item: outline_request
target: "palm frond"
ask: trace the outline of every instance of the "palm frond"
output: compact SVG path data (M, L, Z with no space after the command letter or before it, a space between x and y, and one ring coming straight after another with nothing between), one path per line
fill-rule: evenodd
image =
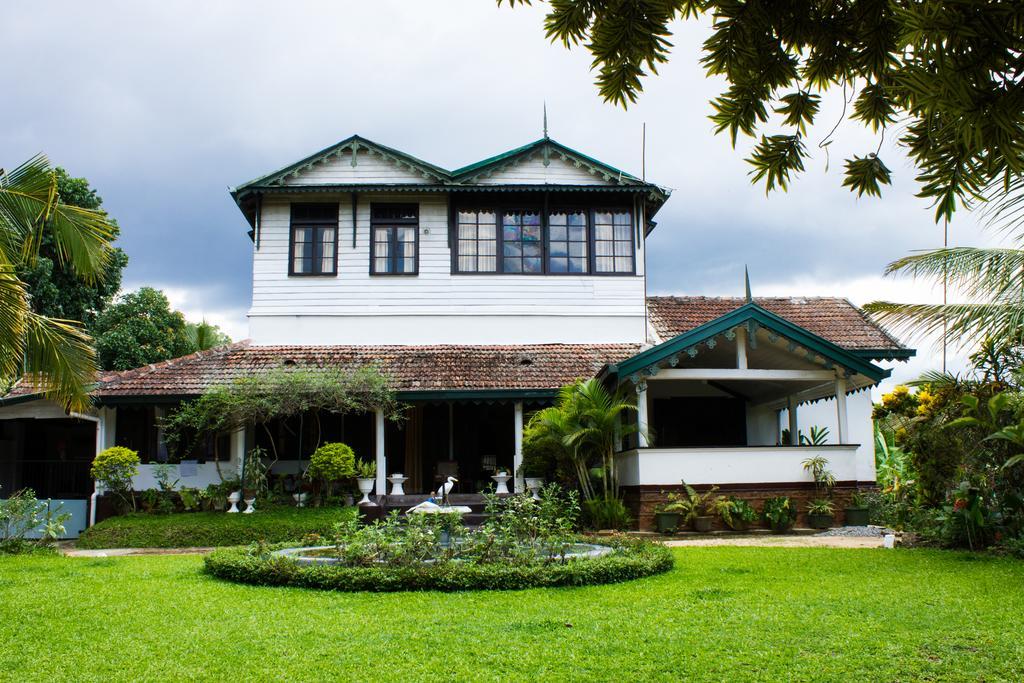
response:
M25 380L42 391L46 397L73 411L83 411L89 407L88 386L95 378L96 370L95 355L92 340L77 322L49 318L29 312L25 318Z
M905 304L883 301L874 301L864 307L879 323L892 326L897 333L913 334L926 336L937 335L960 348L968 348L989 337L1007 340L1020 340L1024 329L1024 308L1019 301L1013 302L933 304Z
M886 269L886 275L897 273L915 278L925 278L939 285L945 278L950 286L969 299L990 299L1007 296L1021 298L1024 290L1024 249L952 247L912 254L889 264Z
M12 378L17 376L20 371L24 353L26 317L29 311L25 286L17 277L13 265L2 263L4 254L0 253L0 377Z

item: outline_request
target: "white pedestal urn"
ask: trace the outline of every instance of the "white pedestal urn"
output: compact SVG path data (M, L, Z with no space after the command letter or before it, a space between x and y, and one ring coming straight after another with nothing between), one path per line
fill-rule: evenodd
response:
M230 504L230 507L227 512L230 513L239 513L238 504L241 499L241 491L233 491L228 495L227 499Z
M506 471L500 471L491 477L496 483L496 487L495 494L509 494L510 492L506 483L512 478Z
M540 500L539 491L543 486L544 482L543 478L539 478L525 477L525 484L535 500Z
M245 500L246 508L243 512L243 514L251 514L255 512L255 503L256 497L246 498Z
M296 503L297 507L301 508L305 507L309 496L308 492L300 492L292 495L292 496Z
M404 482L410 479L401 473L396 473L387 478L392 486L390 494L394 496L401 495L405 495L404 486Z
M377 505L369 499L369 493L373 490L375 481L373 478L357 478L357 485L362 497L357 504L371 506Z

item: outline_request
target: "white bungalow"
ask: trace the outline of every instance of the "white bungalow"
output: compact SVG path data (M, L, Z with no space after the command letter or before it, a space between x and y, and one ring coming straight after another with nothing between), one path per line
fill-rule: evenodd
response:
M591 376L636 390L639 420L650 427L651 439L624 444L617 461L627 500L643 527L650 524L650 507L683 479L694 485L716 485L750 499L780 493L805 496L812 483L799 464L811 451L824 453L838 477L840 494L875 483L868 390L890 372L875 363L913 355L843 298L771 299L646 296L646 241L669 191L546 138L451 172L356 135L271 174L240 185L231 193L250 226L253 277L249 341L132 371L103 374L93 392L97 409L89 415L67 416L24 387L0 400L0 485L6 491L32 485L42 496L85 501L93 491L86 472L95 449L117 444L136 448L148 464L175 458L162 444L158 417L212 385L272 367L354 367L375 362L410 409L402 429L385 423L382 415L347 415L323 424L322 439L342 439L377 464L376 497L386 504L387 475L402 472L408 495L423 494L449 473L458 473L462 494L473 494L489 483L493 467L520 468L523 424L529 412L550 403L560 385ZM298 473L316 439L299 423L235 433L179 465L181 486L200 486L215 480L214 448L236 466L249 448L272 438L284 458L274 468L278 477ZM811 447L783 442L783 429L794 434L817 423L829 427L829 444ZM805 406L825 401L832 406L826 414L816 404L813 421L804 420ZM140 489L153 484L150 464L136 482Z

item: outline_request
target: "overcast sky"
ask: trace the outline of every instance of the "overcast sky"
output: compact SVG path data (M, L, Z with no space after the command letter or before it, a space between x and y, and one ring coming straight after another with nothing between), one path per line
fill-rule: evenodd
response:
M913 171L891 139L882 144L882 155L896 180L883 199L858 199L840 186L843 157L873 151L880 140L851 122L840 125L828 156L816 147L841 114L841 99L827 102L809 142L815 156L789 193L769 196L748 181L748 166L726 137L713 135L708 102L723 85L705 77L697 62L708 24L678 25L672 62L647 81L642 99L627 111L602 103L593 86L587 53L550 44L542 35L543 8L498 8L492 0L277 2L10 2L0 6L0 36L9 64L0 77L0 166L10 167L41 151L75 175L87 176L123 229L120 245L130 256L124 287L160 286L191 319L208 318L238 339L246 336L251 270L248 228L227 189L356 133L451 169L539 138L546 100L551 137L625 170L640 174L642 123L647 122L647 179L674 190L650 240L649 281L652 293L740 295L744 263L749 266L755 295L840 295L861 304L876 298L923 301L936 299L927 286L881 277L886 263L910 251L941 245L942 233L926 203L914 197ZM896 366L895 378L912 377L937 362L927 342L910 339L920 349L917 361ZM980 241L976 218L963 213L951 225L952 244Z

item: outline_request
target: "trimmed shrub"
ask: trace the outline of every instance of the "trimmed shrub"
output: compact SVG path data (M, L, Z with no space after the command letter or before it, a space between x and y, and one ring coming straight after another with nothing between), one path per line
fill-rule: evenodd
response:
M306 473L309 478L326 482L328 486L328 495L330 495L330 487L333 483L355 477L356 471L356 460L354 451L347 444L334 442L322 444L312 455Z
M132 479L138 472L139 458L137 452L125 447L115 446L104 450L96 455L90 469L90 475L108 490L118 496L125 507L134 509L134 500L132 496Z
M77 548L156 548L237 546L260 542L273 543L298 542L313 534L331 538L336 524L356 515L356 508L318 508L266 507L251 515L216 512L200 512L164 515L132 514L107 519L84 531L77 542Z
M601 539L597 542L616 546L616 552L603 557L530 564L447 562L426 563L419 566L393 566L349 567L337 565L303 565L289 558L271 555L267 547L241 548L216 550L205 558L206 571L219 578L235 582L265 586L288 586L343 591L386 592L432 590L447 592L473 590L517 590L542 587L581 586L614 583L647 577L668 571L673 567L673 558L669 549L659 544L630 539L615 540Z

